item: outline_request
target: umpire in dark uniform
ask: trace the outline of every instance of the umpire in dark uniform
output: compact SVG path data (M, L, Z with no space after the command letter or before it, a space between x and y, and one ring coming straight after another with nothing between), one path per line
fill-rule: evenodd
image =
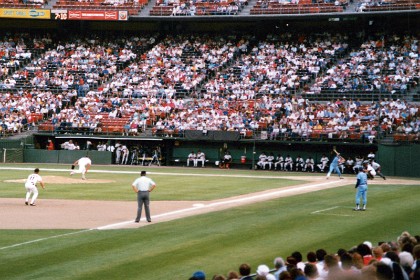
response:
M146 220L151 223L151 220L149 204L150 203L149 194L156 186L155 182L146 176L146 171L141 171L140 177L135 180L132 185L132 188L137 194L138 207L137 214L135 221L137 223L139 222L141 217L142 209L143 204L144 204L146 216Z

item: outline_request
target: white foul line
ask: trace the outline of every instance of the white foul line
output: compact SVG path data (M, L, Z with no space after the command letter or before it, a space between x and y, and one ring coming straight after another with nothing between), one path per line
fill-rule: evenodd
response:
M153 216L151 217L154 219L158 218L162 218L170 216L184 213L197 210L197 208L213 208L211 207L226 205L234 203L242 202L246 202L246 201L259 199L267 197L274 197L291 192L295 192L298 190L307 190L334 183L337 183L334 181L325 182L313 185L298 187L291 189L284 189L273 192L260 194L249 197L238 198L234 199L217 202L212 203L203 205L199 207L192 207L165 213ZM133 220L107 225L95 228L101 230L105 229L109 229L118 227L133 223Z
M47 237L33 240L21 243L19 243L4 247L1 247L0 250L2 250L17 247L25 245L42 241L50 239L52 239L66 236L73 235L85 232L91 231L94 229L86 229L84 230L73 232L63 234L52 236Z
M310 214L314 214L326 211L332 210L338 208L339 208L339 206L335 206L330 208L329 208L316 211L315 211Z
M329 208L316 211L310 213L313 214L327 215L336 216L343 216L347 217L348 216L353 216L351 215L342 214L326 213L320 213L323 212L335 209L340 208L340 206L335 206L330 208Z

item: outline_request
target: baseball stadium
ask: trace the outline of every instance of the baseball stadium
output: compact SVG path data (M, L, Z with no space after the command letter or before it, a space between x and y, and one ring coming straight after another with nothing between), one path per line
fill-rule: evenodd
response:
M280 280L351 280L420 279L420 177L420 79L419 56L420 0L218 0L0 0L0 279L63 279Z

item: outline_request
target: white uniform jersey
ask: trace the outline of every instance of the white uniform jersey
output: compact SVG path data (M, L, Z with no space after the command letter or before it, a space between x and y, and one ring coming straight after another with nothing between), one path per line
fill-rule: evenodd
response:
M372 161L371 165L372 167L375 171L379 169L380 167L380 165L376 162Z
M261 154L259 157L259 160L262 161L266 161L267 157L265 154Z
M282 156L278 156L276 159L277 162L284 162L284 160Z
M29 175L26 181L25 186L26 187L36 187L36 186L38 182L42 182L42 179L40 175L34 173L34 174Z
M224 155L224 160L226 161L230 161L232 158L233 157L229 154L225 154L227 155Z
M373 167L369 164L367 166L367 171L373 176L377 175L376 174L376 172Z
M79 159L78 164L80 166L84 166L91 165L91 163L92 163L90 158L86 157L83 157Z

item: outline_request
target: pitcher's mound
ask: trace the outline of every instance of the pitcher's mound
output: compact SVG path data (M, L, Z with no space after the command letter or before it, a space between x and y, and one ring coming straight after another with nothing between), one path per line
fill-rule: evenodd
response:
M96 179L92 179L82 180L80 174L76 174L71 177L57 176L42 176L44 183L49 184L92 184L105 183L109 183L116 182L112 180ZM3 182L24 183L25 183L26 179L19 179L15 180L6 180Z

